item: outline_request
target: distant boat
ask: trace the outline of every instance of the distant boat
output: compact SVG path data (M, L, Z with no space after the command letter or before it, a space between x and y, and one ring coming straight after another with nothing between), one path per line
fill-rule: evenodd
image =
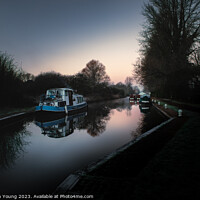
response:
M41 99L38 106L36 106L35 111L38 112L61 113L70 114L78 111L87 108L87 104L82 95L76 94L75 94L73 90L69 88L53 88L48 90L47 90L45 95Z
M144 93L140 93L140 97L139 102L141 104L151 104L151 99L149 94Z
M135 103L139 102L140 96L139 94L131 94L129 98L130 103Z

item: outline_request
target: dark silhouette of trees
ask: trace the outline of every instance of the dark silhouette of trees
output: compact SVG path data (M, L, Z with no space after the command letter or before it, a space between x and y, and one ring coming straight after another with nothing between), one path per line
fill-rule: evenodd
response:
M117 88L110 87L109 82L110 79L106 73L105 68L105 66L98 61L94 60L91 60L82 71L72 76L62 75L59 73L54 72L50 72L42 73L35 77L34 80L34 85L32 90L35 95L39 95L44 94L47 89L58 87L69 87L73 89L77 92L77 93L82 94L87 97L92 97L90 101L94 101L97 99L108 99L112 98L113 95L117 95L121 98L121 90L115 89Z
M103 64L96 60L92 60L86 64L86 67L80 72L90 81L91 85L92 86L96 87L94 86L101 84L101 83L108 84L109 80L110 82L110 77L106 74L105 67Z
M0 103L2 106L6 104L10 104L14 105L20 102L21 94L22 96L20 89L22 88L22 84L23 82L21 79L22 70L18 69L16 65L13 58L6 53L0 53L0 95L1 93Z
M78 73L73 76L68 77L68 81L69 79L68 83L71 87L77 91L77 93L84 94L82 95L87 95L91 93L90 82L86 76L85 76L80 72Z
M82 94L87 97L92 101L108 99L122 97L125 95L124 91L119 88L109 85L110 79L105 70L105 66L98 61L94 60L91 60L82 71L74 75L63 75L54 71L41 73L39 75L35 76L29 73L24 72L21 68L18 68L13 58L5 53L0 53L0 93L1 91L0 105L2 106L6 105L11 106L32 106L38 103L39 99L39 96L45 93L47 89L53 88L57 88L68 87L74 89L76 93Z
M126 92L128 95L129 95L133 93L132 83L133 79L132 77L126 77L125 81L126 89L127 87Z
M92 97L92 101L94 101L97 99L107 99L112 98L113 95L117 93L115 89L115 92L112 87L109 86L110 77L106 74L105 67L103 64L96 60L91 60L91 61L87 63L85 68L83 68L81 72L76 76L76 80L78 80L81 89L82 87L83 89L84 94L90 97ZM119 90L118 93L120 92Z
M148 87L150 91L159 96L165 97L184 98L189 88L188 82L195 76L197 72L193 67L194 65L191 61L191 57L196 51L196 47L199 46L200 38L200 0L150 0L149 3L145 4L143 14L147 20L142 33L141 48L141 57L135 65L134 75L136 79Z
M133 89L132 82L132 78L128 77L125 79L125 84L121 83L123 82L119 82L115 85L112 85L112 88L119 90L117 91L119 92L115 91L120 94L121 97L128 96L134 92Z
M0 92L1 96L0 101L0 106L7 106L5 105L12 106L28 106L33 105L33 101L34 101L32 97L30 98L31 93L33 86L34 75L27 73L17 66L17 63L15 63L14 58L6 53L1 53L0 51Z
M67 81L66 81L64 76L59 73L52 71L50 72L40 73L39 75L35 77L35 82L34 80L36 94L40 94L45 93L46 90L52 88L59 88L66 87L67 85Z

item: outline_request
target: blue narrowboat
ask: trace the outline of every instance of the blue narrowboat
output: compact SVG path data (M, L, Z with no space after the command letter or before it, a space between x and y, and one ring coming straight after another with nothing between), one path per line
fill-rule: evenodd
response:
M46 91L46 94L41 98L38 106L36 106L36 112L40 112L59 113L63 113L68 114L76 112L83 109L87 108L87 103L84 99L82 95L76 94L75 94L73 90L69 88L54 88Z

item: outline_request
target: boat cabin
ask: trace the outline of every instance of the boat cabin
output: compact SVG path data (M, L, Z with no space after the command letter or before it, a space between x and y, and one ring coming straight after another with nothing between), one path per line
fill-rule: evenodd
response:
M75 94L72 89L68 88L52 88L54 89L49 89L47 90L45 95L40 101L39 106L36 106L36 111L42 111L59 112L63 112L68 113L74 111L79 110L83 108L87 107L87 103L84 100L83 96L78 94Z
M50 100L56 99L58 101L60 100L61 105L63 101L64 101L66 105L73 105L73 90L68 88L53 88L55 89L50 89L46 91L46 99L52 99Z

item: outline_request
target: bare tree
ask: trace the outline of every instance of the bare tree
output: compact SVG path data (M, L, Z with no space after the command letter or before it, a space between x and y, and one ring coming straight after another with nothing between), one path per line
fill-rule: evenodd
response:
M105 67L103 64L96 60L91 60L91 61L87 63L85 68L83 69L81 73L87 77L90 81L93 86L95 86L101 83L108 83L110 81L110 77L106 74Z
M140 62L136 63L134 73L137 78L152 91L163 93L161 95L169 96L177 94L188 85L188 81L193 76L191 68L192 66L189 61L189 57L194 53L196 45L199 44L200 38L200 0L150 0L144 7L143 14L147 20L142 33L141 48L141 57Z

